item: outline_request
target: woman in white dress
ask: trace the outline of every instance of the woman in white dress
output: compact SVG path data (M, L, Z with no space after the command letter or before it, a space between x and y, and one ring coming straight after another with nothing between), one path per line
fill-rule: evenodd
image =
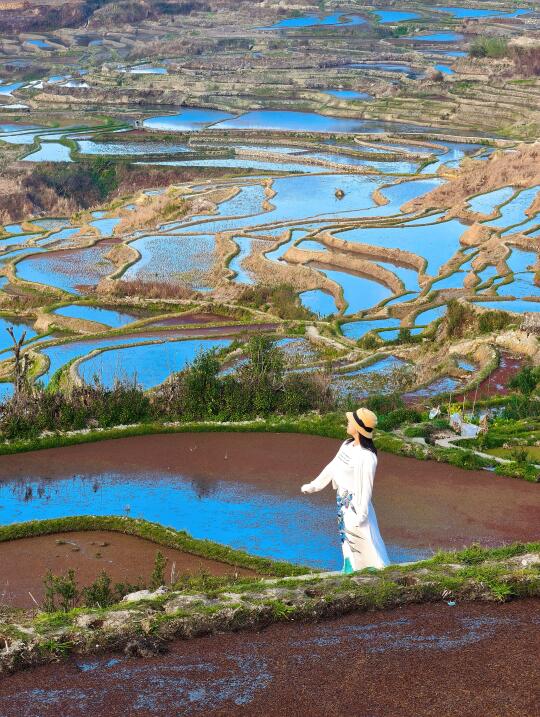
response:
M300 487L303 493L310 493L320 491L330 483L337 492L338 522L344 560L343 572L347 574L368 567L380 569L390 564L386 548L380 534L374 509L371 502L373 485L377 464L377 452L372 439L373 431L377 423L377 416L365 407L347 414L347 432L350 437L341 446L336 456L313 481Z

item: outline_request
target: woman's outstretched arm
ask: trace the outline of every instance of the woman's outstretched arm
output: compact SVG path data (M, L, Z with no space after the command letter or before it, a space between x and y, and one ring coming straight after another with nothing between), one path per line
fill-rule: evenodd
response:
M333 476L333 470L334 458L314 480L309 483L302 485L301 488L302 493L310 493L317 492L325 488L330 482Z
M352 504L357 515L358 523L361 524L367 519L373 489L373 485L377 463L376 459L373 459L372 454L362 455L358 458L354 468L354 487Z

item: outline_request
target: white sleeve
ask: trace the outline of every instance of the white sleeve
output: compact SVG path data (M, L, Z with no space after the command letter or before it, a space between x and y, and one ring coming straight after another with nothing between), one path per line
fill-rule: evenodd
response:
M333 477L333 472L335 457L322 471L315 479L308 484L311 490L310 492L317 492L325 488L329 484Z
M367 519L369 506L371 500L376 467L377 461L371 460L369 457L361 455L357 461L354 470L354 487L352 503L357 515L358 523L362 523Z

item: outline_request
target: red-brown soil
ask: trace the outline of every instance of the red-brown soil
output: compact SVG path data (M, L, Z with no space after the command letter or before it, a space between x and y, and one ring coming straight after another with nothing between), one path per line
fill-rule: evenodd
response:
M196 324L215 323L234 320L229 317L225 317L221 315L210 313L192 313L184 315L172 316L160 319L147 325L152 327L163 326L171 326L187 324Z
M18 607L36 607L30 593L40 605L43 597L43 578L49 569L55 575L63 574L69 569L75 569L79 587L87 586L93 582L101 571L106 571L112 579L112 583L125 582L147 587L157 551L161 552L168 560L165 572L166 578L170 580L172 569L176 576L187 573L195 574L201 571L214 575L254 574L253 571L234 567L230 565L158 545L142 538L109 531L89 531L85 532L68 532L45 536L21 539L0 543L0 602Z
M185 433L126 438L1 457L0 481L51 479L80 474L113 473L121 481L123 476L163 474L190 476L203 489L220 480L246 483L271 496L278 495L283 499L300 497L300 485L315 477L337 452L340 441L310 435L257 433ZM478 541L488 545L537 539L540 520L540 493L536 484L499 476L483 471L466 471L444 463L417 460L381 452L374 490L374 502L383 537L387 542L415 548L460 547ZM329 488L319 493L304 497L306 501L327 503L334 501L334 492Z
M508 353L501 352L500 361L499 366L483 381L479 384L478 388L473 389L465 393L466 400L482 399L491 397L495 395L507 395L509 392L508 383L513 376L523 367L523 360ZM455 396L456 401L463 401L463 394Z
M279 624L259 633L224 634L172 644L167 654L142 660L113 654L91 658L76 658L2 678L0 682L0 714L4 717L87 717L123 717L129 715L165 717L188 715L210 717L245 716L288 717L538 717L540 700L540 632L539 615L540 601L531 599L502 604L413 605L393 610L359 614L317 624Z

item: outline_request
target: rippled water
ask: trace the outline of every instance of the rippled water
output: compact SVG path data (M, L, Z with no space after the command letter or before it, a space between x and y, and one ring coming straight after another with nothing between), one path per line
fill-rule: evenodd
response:
M317 26L346 25L358 25L363 24L367 21L361 16L338 13L326 15L321 16L313 15L286 18L277 22L270 26L257 28L260 30L275 30L298 29Z
M197 538L213 540L258 555L326 569L339 569L341 565L334 503L330 500L323 503L299 495L293 496L269 489L259 490L251 484L221 480L217 477L196 477L184 474L181 469L168 471L123 470L120 465L116 471L83 473L50 479L45 467L42 473L22 482L10 481L0 483L1 522L5 523L52 518L70 515L127 515L144 518L187 532ZM428 550L413 550L391 544L387 546L392 561L410 560L426 555Z
M119 327L135 321L138 318L132 314L114 310L99 307L79 304L75 304L62 307L55 310L54 313L63 316L94 321L113 327Z
M192 340L171 341L162 343L131 346L126 348L115 348L96 355L83 361L78 368L79 375L88 383L92 382L95 376L99 377L100 382L107 387L112 387L117 379L136 381L143 389L148 389L160 384L170 375L183 369L201 353L216 349L221 349L229 346L232 341L224 339L198 339Z

